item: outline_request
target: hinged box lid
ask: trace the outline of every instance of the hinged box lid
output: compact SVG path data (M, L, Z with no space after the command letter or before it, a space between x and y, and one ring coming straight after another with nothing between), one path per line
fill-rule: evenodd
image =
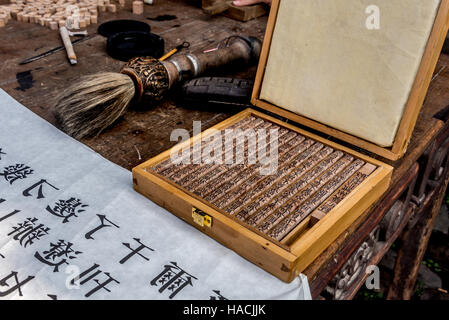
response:
M392 160L396 160L404 155L429 86L449 25L449 0L273 0L252 98L252 104Z

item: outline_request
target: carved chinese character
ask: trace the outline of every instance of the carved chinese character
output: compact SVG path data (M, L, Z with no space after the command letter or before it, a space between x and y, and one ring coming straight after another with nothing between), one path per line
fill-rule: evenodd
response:
M47 235L50 228L46 227L42 224L37 224L38 218L28 218L22 223L18 223L18 227L13 227L13 231L8 234L8 236L14 235L13 239L19 242L23 247L27 247L29 245L33 244L35 240L40 240L41 237Z
M5 215L1 216L0 217L0 221L1 223L4 219L5 220L10 217L20 212L20 210L13 210L13 211ZM5 199L0 198L0 204L6 201Z
M72 248L73 244L69 242L63 240L59 240L56 244L50 243L50 249L42 252L42 254L36 251L34 256L41 262L54 267L53 272L59 272L59 267L63 264L69 264L66 260L76 259L77 255L83 253L80 251L76 251Z
M2 148L0 148L0 160L2 160L2 155L6 155L6 153L2 152Z
M33 174L34 171L29 167L24 165L25 164L15 164L17 165L8 166L3 169L3 172L0 173L0 176L3 176L5 180L11 184L13 184L16 180L23 179L27 178L28 175Z
M213 296L210 296L210 300L229 300L223 296L220 292L220 290L213 290L214 294Z
M46 209L49 213L59 217L64 218L62 223L67 223L71 217L78 217L77 214L84 212L86 207L89 205L82 203L80 199L77 199L73 197L67 200L60 200L55 203L53 207L47 206Z
M120 228L119 226L113 223L113 222L106 218L106 216L104 215L97 214L100 220L100 225L90 231L85 234L85 238L88 239L93 240L95 239L91 236L98 231L103 228L115 226L116 228ZM106 224L105 221L109 222L111 224Z
M32 196L31 191L39 186L38 191L37 199L41 199L46 197L44 195L43 192L43 186L46 185L50 186L51 187L56 190L60 190L58 188L54 186L49 183L44 179L43 179L38 182L34 184L28 188L23 191L23 196L27 197Z
M13 211L1 217L0 218L0 222L7 219L8 218L20 212L20 210L13 210Z
M20 296L23 296L22 289L21 291L22 286L34 278L34 276L29 276L25 279L19 281L18 277L18 273L15 271L11 271L11 273L0 280L0 297L4 297L12 293L17 290L18 291ZM10 281L14 280L16 284L14 284Z
M135 241L139 243L139 246L135 249L131 248L131 245L128 243L121 243L132 251L130 253L118 262L121 264L123 264L133 256L137 254L138 255L147 261L149 261L149 258L148 258L139 252L145 249L152 251L154 251L155 250L147 246L140 242L140 239L136 238L133 238Z
M120 282L113 278L108 272L104 272L100 270L96 270L100 265L95 263L93 266L79 274L80 275L71 280L71 284L73 285L75 284L75 280L78 281L81 286L93 279L98 285L91 290L85 294L85 297L89 297L96 292L101 289L107 290L105 291L110 292L112 291L106 287L109 283L114 282L120 285ZM94 278L102 274L108 279L100 283L100 280Z
M171 265L165 265L163 271L155 278L149 283L153 286L160 286L158 291L161 293L167 289L170 293L169 298L171 299L174 297L183 289L188 285L193 286L192 279L197 279L197 278L189 274L179 267L178 267L176 262L171 262Z

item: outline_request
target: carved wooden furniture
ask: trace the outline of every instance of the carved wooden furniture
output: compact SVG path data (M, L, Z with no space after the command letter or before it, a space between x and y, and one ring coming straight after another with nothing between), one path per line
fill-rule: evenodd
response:
M395 165L395 172L388 194L349 228L346 234L342 236L304 272L310 277L312 294L315 298L324 297L332 299L352 299L360 287L365 284L367 266L377 264L395 240L399 239L393 280L387 295L387 299L410 299L413 293L421 261L425 252L441 202L449 181L448 163L449 117L449 106L445 107L449 99L449 94L439 94L445 92L449 85L449 73L444 71L444 67L449 61L449 57L442 55L435 76L434 81L431 86L409 150L404 159Z
M323 274L323 279L328 279L331 274L333 278L327 286L326 291L331 294L333 299L348 299L352 298L363 284L364 279L369 275L366 272L368 266L377 264L388 250L401 231L408 222L413 210L413 206L410 201L417 177L419 167L416 163L409 170L397 183L384 198L369 217L359 228L360 233L355 234L351 237L344 250L328 267L329 269L326 275ZM313 290L316 290L318 283L313 283ZM339 270L337 274L332 275L337 270ZM313 292L317 295L317 290Z
M395 275L387 295L387 299L410 299L413 294L419 267L432 231L435 219L438 214L442 199L448 185L449 177L447 162L448 157L449 123L446 117L446 125L438 134L436 138L406 174L391 189L390 193L376 207L368 218L358 230L365 228L372 231L365 238L356 235L347 242L341 251L327 267L330 271L324 272L317 276L321 281L312 282L312 292L317 297L323 284L329 276L339 270L320 295L329 296L333 299L352 299L359 288L364 285L364 281L368 275L366 271L368 266L377 264L388 250L396 239L400 238L399 251L395 265ZM380 222L373 221L374 217L382 218Z
M413 217L409 222L406 230L401 237L401 249L398 255L395 266L395 277L388 293L388 299L409 299L413 294L420 263L424 255L437 216L449 181L449 168L448 164L449 152L449 127L448 108L443 109L443 114L435 115L445 122L445 126L425 153L422 171L423 173L418 192L413 199L415 209Z

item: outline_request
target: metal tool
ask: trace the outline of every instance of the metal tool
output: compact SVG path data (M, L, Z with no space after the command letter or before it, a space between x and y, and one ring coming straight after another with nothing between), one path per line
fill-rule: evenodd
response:
M190 47L190 43L186 41L184 41L184 42L176 47L159 59L161 61L163 61L167 59L173 55L177 52L184 48L188 48Z
M63 46L59 46L40 54L26 59L20 62L19 65L24 65L35 61L48 56L54 53L64 50L66 48ZM91 38L90 36L86 36L86 37L81 38L71 41L72 45L85 41Z

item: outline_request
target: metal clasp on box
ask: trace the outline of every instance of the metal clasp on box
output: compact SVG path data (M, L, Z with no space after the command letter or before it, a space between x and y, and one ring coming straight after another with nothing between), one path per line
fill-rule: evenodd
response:
M211 228L212 224L212 217L207 214L198 208L192 207L192 216L195 223L203 227L205 226Z

